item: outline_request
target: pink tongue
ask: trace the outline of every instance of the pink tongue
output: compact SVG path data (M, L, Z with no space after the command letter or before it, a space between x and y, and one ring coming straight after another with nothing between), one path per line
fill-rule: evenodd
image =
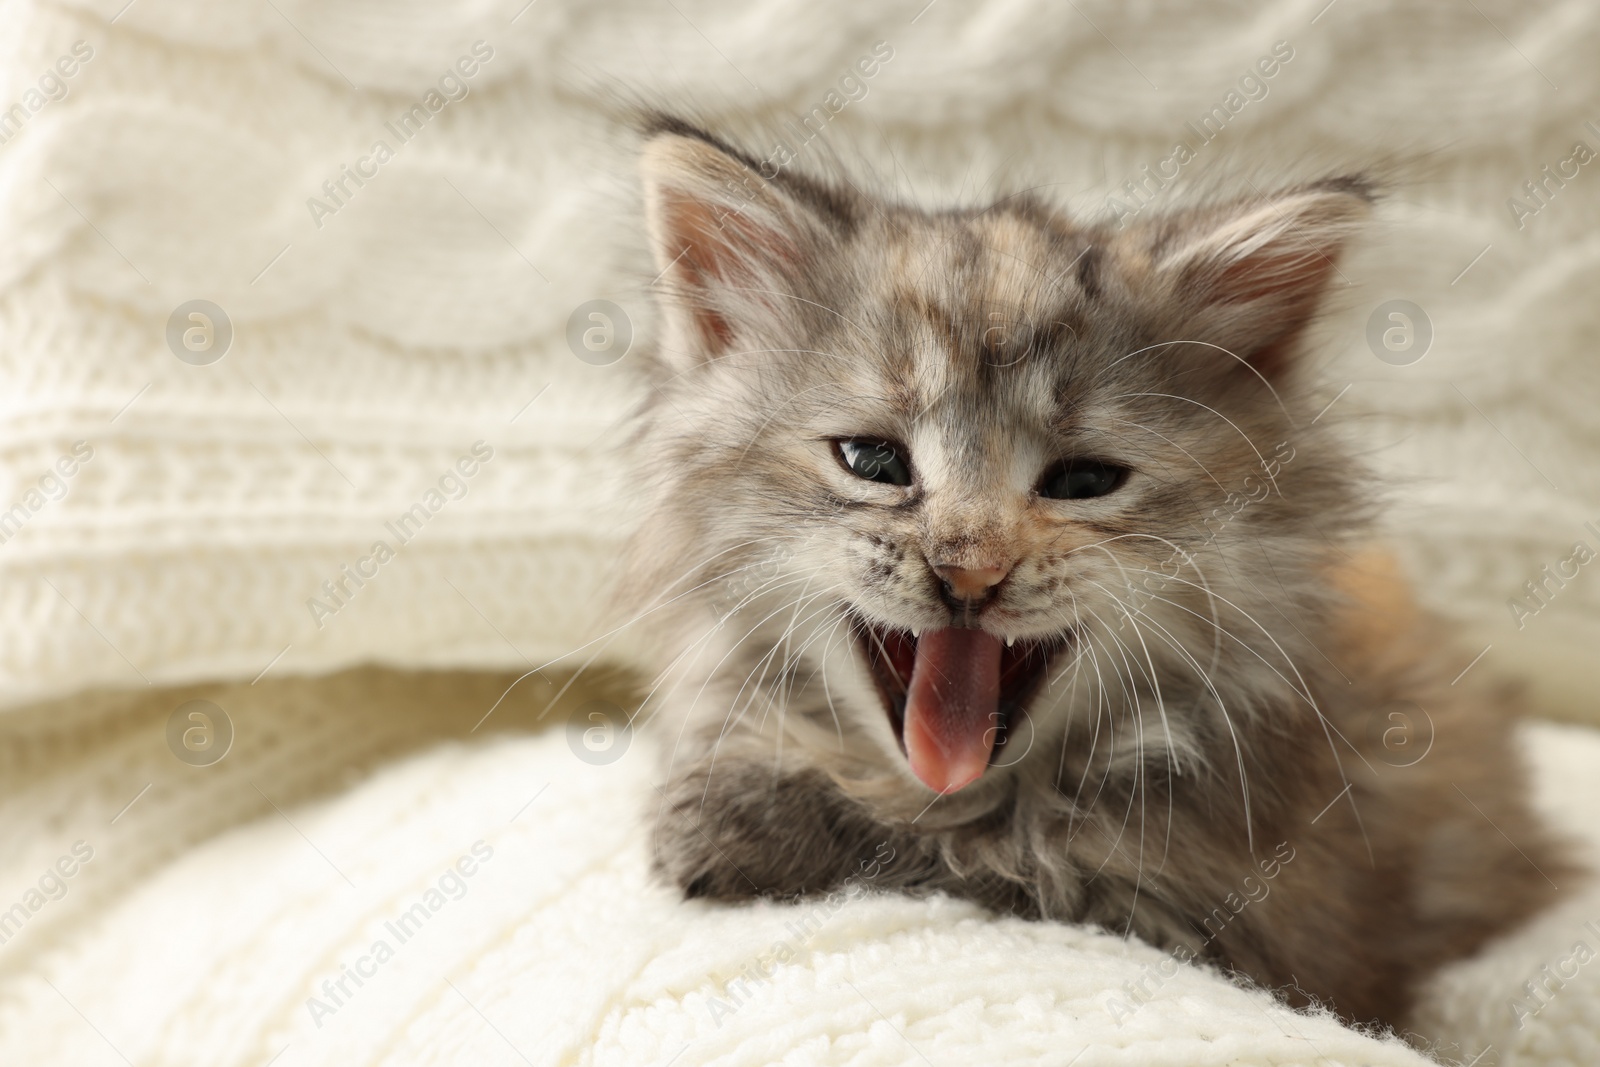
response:
M984 774L997 739L1001 652L999 639L979 629L950 628L923 633L918 639L905 710L903 737L911 769L924 784L941 793L954 793Z

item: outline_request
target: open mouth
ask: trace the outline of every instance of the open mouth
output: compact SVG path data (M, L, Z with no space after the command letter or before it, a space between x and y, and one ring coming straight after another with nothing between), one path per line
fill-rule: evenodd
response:
M1068 642L1066 636L1018 641L1008 647L1001 639L981 629L954 628L926 630L916 637L909 631L881 626L851 615L852 628L901 747L917 777L939 793L952 793L975 781L997 759L1043 680L1053 655Z

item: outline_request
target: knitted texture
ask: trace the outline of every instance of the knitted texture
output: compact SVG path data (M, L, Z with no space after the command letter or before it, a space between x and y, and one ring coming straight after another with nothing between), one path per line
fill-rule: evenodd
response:
M649 329L649 268L639 253L630 143L609 118L614 86L733 125L811 117L822 130L797 163L856 157L915 197L980 196L1020 177L1097 216L1180 198L1153 178L1181 139L1196 149L1179 183L1390 163L1400 180L1376 227L1388 237L1349 259L1327 328L1327 395L1395 489L1391 526L1427 601L1468 622L1491 650L1481 669L1525 673L1551 710L1583 715L1600 677L1600 582L1582 570L1515 619L1507 602L1582 539L1600 549L1600 424L1596 418L1600 179L1573 146L1598 149L1600 10L1584 0L1354 3L1320 1L959 5L620 0L585 4L328 0L219 5L195 0L12 0L0 15L0 469L0 629L0 703L46 697L79 687L326 671L356 662L520 668L566 653L594 632L626 516L610 447L639 387L633 366ZM635 351L608 366L576 357L568 320L590 299L614 300L633 327ZM1376 357L1367 320L1392 298L1421 306L1432 343L1419 363ZM894 51L870 79L845 80L878 40ZM494 452L472 477L446 481L477 441ZM389 524L421 504L426 522L402 543ZM93 454L67 477L52 473L80 440ZM209 327L180 309L198 299L226 313ZM1261 74L1280 40L1293 57ZM602 653L627 661L626 633Z
M93 852L0 948L0 1063L205 1065L428 1064L796 1064L1357 1065L1423 1067L1418 1053L1285 1008L1210 971L1177 964L1156 949L1082 927L990 917L965 902L873 894L869 871L854 890L798 906L686 904L647 875L655 754L644 736L595 758L571 732L588 700L616 697L580 683L530 732L551 692L516 689L475 734L468 734L514 676L398 674L370 669L326 678L114 696L16 711L3 751L9 764L49 765L49 774L7 773L0 801L0 905L22 898L62 856ZM1424 1032L1451 1058L1525 1067L1592 1064L1599 1031L1600 969L1584 966L1517 1029L1512 1004L1543 963L1564 961L1600 910L1600 891L1592 889L1438 981L1426 999ZM1600 736L1585 728L1542 726L1531 731L1542 806L1561 811L1591 857L1600 852L1600 833L1582 818L1600 799L1590 768L1600 759ZM210 767L183 766L165 747L162 731L174 706L197 697L228 710L237 734L232 751Z

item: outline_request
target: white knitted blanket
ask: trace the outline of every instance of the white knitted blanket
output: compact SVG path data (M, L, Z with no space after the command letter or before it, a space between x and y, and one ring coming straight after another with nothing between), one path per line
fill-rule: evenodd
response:
M1327 326L1329 416L1351 417L1397 497L1392 527L1426 599L1472 627L1486 652L1474 669L1524 675L1549 711L1594 719L1600 592L1573 543L1599 548L1600 421L1596 421L1600 176L1576 145L1600 150L1600 10L1582 0L1157 2L847 3L842 0L476 0L446 5L420 0L12 0L0 6L0 706L8 706L0 765L0 1064L699 1063L1416 1064L1417 1055L1281 1009L1196 970L1165 974L1160 954L1080 929L991 921L958 904L861 897L795 935L789 910L687 908L644 882L640 836L650 793L642 750L603 768L574 760L561 732L521 740L470 731L509 679L480 676L313 675L364 662L519 670L570 651L590 632L627 519L608 450L637 388L622 339L651 325L628 145L606 118L616 84L731 124L828 115L813 152L856 157L913 196L984 195L1006 175L1047 184L1077 208L1114 215L1181 194L1153 179L1182 140L1198 149L1181 180L1399 161L1383 239L1340 266L1349 284ZM1590 895L1441 981L1426 1014L1428 1032L1464 1063L1600 1063L1600 969L1586 966L1600 901ZM1546 728L1538 749L1547 804L1566 817L1595 809L1593 738ZM237 729L233 752L212 768L179 764L164 739L174 707L193 696L222 703ZM593 300L617 304L610 352L582 346ZM402 943L386 930L421 903L430 917ZM849 75L880 42L893 54L868 78ZM237 683L174 693L146 687L206 679ZM1392 299L1419 306L1406 323L1388 317ZM33 707L91 685L108 691ZM626 635L603 655L628 663Z
M716 1065L976 1064L1422 1067L1417 1052L1305 1015L1143 945L1083 928L988 917L967 903L872 894L870 868L850 890L799 907L687 904L647 878L645 837L655 805L652 754L641 737L598 758L565 728L459 739L510 678L402 676L368 671L316 681L106 699L19 713L27 722L5 755L20 762L53 753L49 775L15 771L0 807L0 908L40 892L38 908L0 944L0 1063L222 1067L475 1064ZM1578 890L1566 905L1436 982L1419 1025L1451 1063L1588 1067L1600 1061L1599 889ZM1600 831L1588 816L1600 803L1600 736L1587 727L1540 726L1532 731L1542 807L1600 858ZM173 702L203 693L229 710L238 732L233 752L209 768L173 760L161 736ZM533 716L542 699L503 704L489 723ZM596 695L572 693L554 715L564 721ZM91 747L63 744L89 725L99 740Z
M1577 163L1576 142L1600 151L1600 9L1585 0L1159 2L853 3L842 0L471 0L270 0L11 0L0 8L0 703L81 687L323 671L373 659L404 665L522 667L567 652L590 621L627 521L609 502L610 444L635 389L630 356L576 357L590 300L613 300L641 338L649 318L628 143L606 118L613 87L699 110L715 122L811 120L824 129L795 162L857 156L912 196L985 195L1005 176L1036 180L1081 209L1115 216L1180 193L1156 187L1180 140L1196 151L1178 180L1399 162L1400 182L1379 227L1389 238L1340 267L1349 287L1328 327L1328 394L1399 489L1394 526L1426 597L1477 628L1486 668L1527 675L1552 710L1588 715L1600 676L1600 579L1544 579L1600 517L1600 367L1591 356L1600 321L1600 166ZM1393 298L1421 306L1407 350L1378 359L1367 338L1370 314ZM1519 617L1507 605L1534 578L1546 589ZM478 441L493 454L467 478L456 467Z

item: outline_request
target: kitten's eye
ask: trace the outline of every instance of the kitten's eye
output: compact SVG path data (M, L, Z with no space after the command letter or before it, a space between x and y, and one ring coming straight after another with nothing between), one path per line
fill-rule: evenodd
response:
M1041 496L1052 499L1073 500L1104 496L1121 487L1129 473L1126 468L1094 460L1070 460L1048 473L1039 490Z
M882 441L865 441L846 440L837 442L839 454L844 464L851 472L864 479L901 486L908 486L911 482L910 472L905 462L901 459L894 446Z

